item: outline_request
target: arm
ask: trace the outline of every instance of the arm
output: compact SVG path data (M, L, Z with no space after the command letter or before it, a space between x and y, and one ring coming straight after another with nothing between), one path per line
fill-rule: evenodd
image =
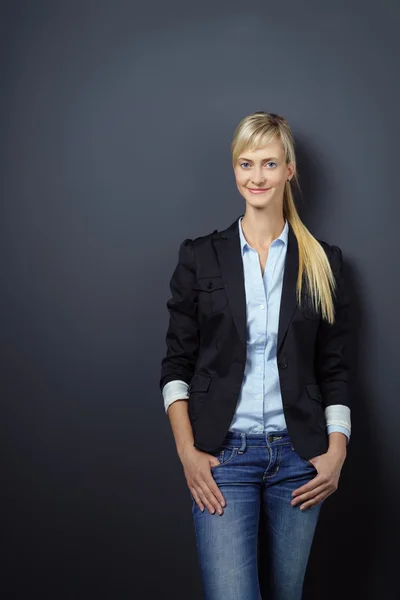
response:
M183 381L177 380L173 380L164 385L162 392L164 400L164 409L169 418L175 441L178 454L181 460L183 460L185 450L193 446L194 439L192 429L188 415L188 406L187 402L188 398L188 384Z
M178 452L180 456L184 447L193 446L193 435L188 413L187 401L188 397L187 390L193 375L197 359L199 344L199 329L197 317L197 292L193 289L196 278L193 243L192 239L185 239L180 246L178 262L170 281L170 287L172 296L167 302L167 307L169 311L169 323L166 336L167 352L161 363L161 373L159 385L163 395L165 412L169 417Z
M336 405L334 408L341 412L342 415L346 415L346 422L343 418L333 417L330 418L326 416L327 430L329 441L329 450L332 452L336 452L344 456L347 454L347 445L349 442L351 433L350 416L350 410L348 407L341 405ZM349 423L347 426L332 424L334 425L329 425L329 423L336 423L337 421ZM328 407L325 412L327 416L328 411L332 407Z
M197 316L198 299L194 284L196 280L193 241L187 238L181 245L179 251L179 260L171 279L170 285L172 296L167 302L170 318L166 338L167 352L162 361L160 384L164 399L165 410L169 417L179 457L183 466L187 484L194 500L203 512L206 507L212 515L216 511L221 515L225 500L211 473L211 466L215 466L215 461L219 464L219 459L195 448L193 432L188 413L188 398L187 389L193 376L196 367L199 345L199 328Z
M351 407L350 368L351 364L350 355L350 310L348 293L343 272L343 263L341 249L337 246L332 246L332 252L331 263L337 285L334 299L335 313L335 323L331 325L325 321L321 321L317 335L316 358L316 367L317 377L325 407L325 414L329 439L329 451L334 451L346 455L346 449L350 436L351 427L350 414Z

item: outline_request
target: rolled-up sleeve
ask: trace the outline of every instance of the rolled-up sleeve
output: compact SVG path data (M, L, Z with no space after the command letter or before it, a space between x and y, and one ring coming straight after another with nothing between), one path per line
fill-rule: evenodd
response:
M199 345L199 328L197 312L198 304L197 293L195 289L196 273L193 240L187 238L181 243L179 250L178 263L172 275L170 282L171 297L167 300L167 308L169 312L169 321L166 336L166 353L161 362L161 374L159 384L163 394L166 412L171 401L177 400L180 393L184 394L182 398L187 397L187 388L192 378L197 360Z
M351 398L352 394L351 387L351 327L350 304L343 266L342 252L338 246L332 246L331 264L336 280L336 290L334 298L335 320L332 325L321 319L317 335L316 350L315 357L317 378L325 408L335 405L341 405L348 408L348 416L351 408ZM329 413L329 419L333 425L334 415L332 409ZM346 419L341 425L348 426L350 421Z

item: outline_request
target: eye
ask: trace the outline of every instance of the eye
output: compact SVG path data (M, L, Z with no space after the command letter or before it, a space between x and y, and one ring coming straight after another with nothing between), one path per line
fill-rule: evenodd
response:
M249 163L247 162L244 162L240 163L240 166L246 169L248 167L244 167L244 165L249 165ZM269 161L269 162L265 164L269 165L273 165L276 166L276 163L273 161ZM274 168L273 166L272 168Z

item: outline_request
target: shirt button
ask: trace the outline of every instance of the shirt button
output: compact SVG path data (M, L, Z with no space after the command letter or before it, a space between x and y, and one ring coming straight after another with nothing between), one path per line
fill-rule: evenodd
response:
M262 303L260 306L260 309L264 309L264 305Z

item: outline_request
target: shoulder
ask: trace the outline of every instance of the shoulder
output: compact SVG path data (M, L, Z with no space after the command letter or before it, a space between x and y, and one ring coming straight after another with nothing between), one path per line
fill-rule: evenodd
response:
M210 256L210 252L212 251L212 245L211 241L218 231L219 230L215 230L205 235L204 235L193 238L186 238L180 243L179 250L179 262L193 265L200 261L200 262Z
M235 217L234 221L227 227L221 230L215 229L212 231L203 235L192 238L188 238L184 241L188 244L191 244L196 250L204 248L207 249L212 247L212 241L219 239L229 239L234 240L235 238L239 238L239 225L238 227L239 219L242 215Z
M209 245L211 241L219 231L216 229L211 232L207 234L193 238L185 238L181 244L181 246L186 247L194 248L196 249Z
M197 237L193 239L193 242L196 247L199 247L206 244L210 244L209 243L218 232L217 228L211 232L207 234L200 236Z
M342 267L342 251L339 246L334 244L330 244L324 240L318 239L320 238L315 238L323 248L331 264L333 270L340 271Z

